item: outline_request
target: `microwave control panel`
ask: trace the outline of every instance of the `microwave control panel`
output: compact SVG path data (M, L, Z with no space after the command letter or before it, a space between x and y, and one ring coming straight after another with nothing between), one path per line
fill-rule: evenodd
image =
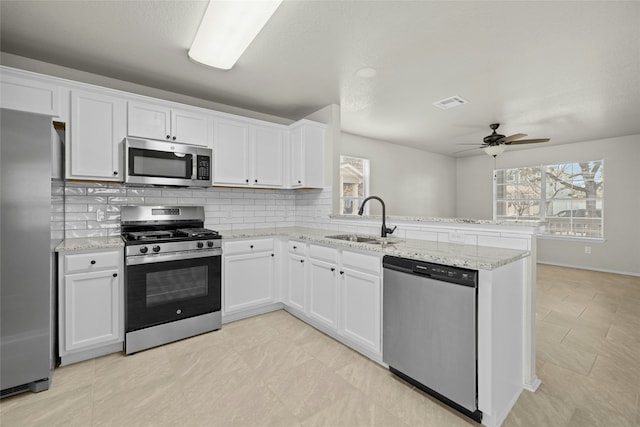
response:
M197 180L210 180L210 156L197 155L197 163L198 167L197 174Z

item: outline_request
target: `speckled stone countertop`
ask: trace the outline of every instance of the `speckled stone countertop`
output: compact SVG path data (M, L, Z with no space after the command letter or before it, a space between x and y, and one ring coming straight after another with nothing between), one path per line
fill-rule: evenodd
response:
M509 220L499 221L478 219L460 218L421 217L399 216L387 215L386 218L387 223L395 221L418 222L448 223L461 224L493 225L524 226L535 227L545 225L547 221L535 220ZM350 215L330 215L330 219L351 220L355 220L370 219L380 221L382 217L379 215L366 215L362 216Z
M89 250L96 249L94 250L113 248L124 247L124 243L119 236L114 236L112 237L75 238L66 239L59 244L55 249L56 252L74 251L83 250Z
M475 269L492 270L526 257L530 255L529 251L440 242L423 240L390 238L383 244L377 244L361 243L343 240L327 238L326 236L338 235L347 233L329 230L294 227L250 230L218 230L225 240L280 236L337 247L357 249L389 255ZM359 232L358 236L365 236ZM378 236L367 236L375 238Z

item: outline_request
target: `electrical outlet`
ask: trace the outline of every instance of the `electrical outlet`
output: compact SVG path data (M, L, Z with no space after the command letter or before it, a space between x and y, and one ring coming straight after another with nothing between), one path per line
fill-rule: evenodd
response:
M591 247L589 246L585 246L585 254L591 254Z
M96 221L99 222L103 222L105 219L105 211L101 209L97 209L96 212Z

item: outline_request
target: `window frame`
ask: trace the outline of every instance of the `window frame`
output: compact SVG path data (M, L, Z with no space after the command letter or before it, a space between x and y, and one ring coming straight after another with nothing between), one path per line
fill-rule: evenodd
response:
M531 166L511 167L493 170L493 221L515 222L530 221L541 221L547 224L544 231L537 235L543 238L588 241L605 241L604 216L604 185L605 181L604 176L605 163L603 158L598 160L559 162ZM559 210L558 213L565 210L573 212L583 210L582 208L570 206L573 199L566 197L556 199L547 195L547 175L550 167L569 165L573 166L580 163L600 163L600 167L595 176L600 176L601 190L596 189L596 198L589 198L575 199L585 203L591 199L596 206L596 211L600 213L600 216L583 218L599 218L599 236L591 235L582 235L576 234L574 219L583 217L571 215L567 216L547 215L547 211L554 201L566 203L571 207L567 209ZM539 198L525 198L521 200L530 200L534 205L538 204L538 215L508 217L506 212L500 216L500 204L507 204L514 199L509 199L506 188L510 183L519 185L519 180L509 181L506 176L499 184L499 174L514 170L519 172L524 169L538 169L540 180L539 185L536 189L539 193ZM549 221L558 218L569 218L569 234L562 234L556 231L550 232ZM499 185L504 185L503 196L499 198ZM586 234L591 230L586 230Z
M369 196L370 192L370 160L366 158L341 154L339 157L340 182L339 183L339 215L357 215L357 209L354 208L351 213L344 213L344 209L345 201L348 200L357 201L356 206L360 206L363 200ZM346 158L361 160L363 165L362 171L363 189L363 196L345 196L343 192L344 188L342 169L343 159ZM364 212L365 215L369 215L369 205L365 205Z

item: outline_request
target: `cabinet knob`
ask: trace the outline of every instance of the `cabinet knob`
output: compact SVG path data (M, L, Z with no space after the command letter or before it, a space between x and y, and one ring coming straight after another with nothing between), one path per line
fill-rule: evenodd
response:
M304 263L304 260L300 260L301 263Z
M293 249L296 250L297 248L297 246L293 246Z
M96 261L95 260L91 260L90 263L91 265L95 265L96 263Z
M176 140L176 136L173 136L172 139L173 140L175 141Z
M118 174L118 171L114 171L113 174L115 176L119 175Z
M299 183L297 184L301 184L301 180L296 181Z
M118 274L117 273L113 273L113 276L114 278L118 276Z
M254 245L250 245L250 248L253 249L254 247Z
M340 275L344 275L344 271L340 271Z
M274 257L275 256L272 252L271 256Z
M170 139L170 135L166 135L166 139Z
M333 267L331 267L331 271L334 272L336 269Z
M245 182L248 183L249 181L249 179L246 179Z
M256 179L253 181L256 183L258 183L258 180Z

